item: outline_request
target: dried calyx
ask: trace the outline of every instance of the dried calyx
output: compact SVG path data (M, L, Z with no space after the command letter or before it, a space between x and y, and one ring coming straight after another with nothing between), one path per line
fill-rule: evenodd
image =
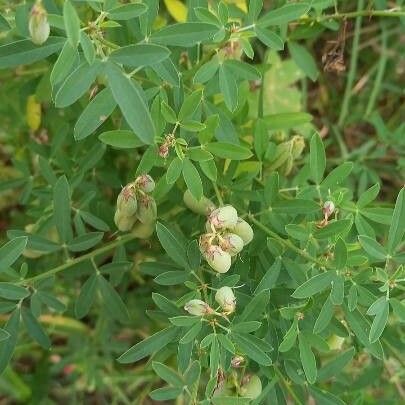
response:
M118 229L123 232L133 231L136 237L143 238L149 237L153 233L154 225L157 215L157 210L156 203L153 197L147 194L153 191L155 187L155 183L151 176L145 174L137 177L134 182L127 184L121 191L117 198L116 211L114 217L114 221ZM136 224L139 219L140 224Z
M206 233L200 236L199 243L200 250L202 255L209 265L218 273L225 273L230 269L233 257L240 253L245 245L251 242L253 238L253 231L249 224L238 216L236 209L232 205L227 205L214 210L208 215L208 219L206 225Z

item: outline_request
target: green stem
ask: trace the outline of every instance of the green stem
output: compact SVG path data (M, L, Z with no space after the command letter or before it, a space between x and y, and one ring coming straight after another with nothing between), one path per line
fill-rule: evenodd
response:
M405 12L401 9L383 10L360 10L363 8L363 4L359 5L364 1L359 0L358 7L357 11L353 12L343 13L338 13L330 15L324 15L316 18L315 21L324 21L330 19L344 19L362 17L397 17L397 18L405 16Z
M338 122L338 126L341 127L344 123L348 112L349 106L352 90L354 80L357 68L357 64L359 47L359 42L361 26L362 18L362 14L358 14L356 17L355 28L350 63L350 67L343 100L341 108ZM358 13L361 13L361 11L364 6L364 0L358 0Z
M217 185L215 182L212 182L213 187L217 198L220 205L223 206L224 204L223 200Z
M304 405L292 389L290 385L286 380L284 376L275 364L273 367L277 376L280 378L283 383L284 386L287 390L296 403L300 405Z
M103 246L93 251L76 258L72 259L67 262L63 264L38 275L25 279L19 281L18 284L26 284L34 282L51 276L67 269L84 261L94 259L94 257L107 252L119 246L128 243L136 238L133 234L129 234L118 238L114 241Z
M387 49L387 31L384 20L381 23L381 48L377 74L369 100L367 106L365 115L366 117L370 115L374 108L375 103L380 90L381 85L385 70L387 60L388 56Z

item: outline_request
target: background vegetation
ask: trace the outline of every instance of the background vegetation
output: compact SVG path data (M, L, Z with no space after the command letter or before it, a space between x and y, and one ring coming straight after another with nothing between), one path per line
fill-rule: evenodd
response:
M93 403L150 404L163 399L172 404L399 404L404 402L404 284L405 176L404 37L405 10L401 1L263 1L145 0L135 3L112 0L72 1L43 0L33 12L34 2L0 1L0 395L3 404ZM218 274L199 253L198 237L205 232L206 216L197 214L195 204L182 200L186 189L195 200L204 195L217 206L230 203L253 228L254 238L236 258L227 274ZM114 222L117 198L123 186L148 173L157 185L147 198L137 188L136 196L156 200L158 217L146 220L139 212L135 228L120 232ZM214 297L221 286L231 286L236 297L235 313L224 314ZM191 299L202 299L219 312L202 317L188 314L183 308ZM261 386L253 396L247 387L257 377Z

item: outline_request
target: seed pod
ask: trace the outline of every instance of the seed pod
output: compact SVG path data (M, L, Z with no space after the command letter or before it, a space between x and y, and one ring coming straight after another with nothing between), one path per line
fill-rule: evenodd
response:
M219 304L226 314L230 314L234 312L236 307L236 298L233 292L232 288L231 288L227 286L226 286L219 288L215 295L215 301Z
M262 384L260 378L256 375L252 375L244 377L242 387L241 385L240 392L241 396L244 397L248 398L255 399L261 394L262 390Z
M226 273L230 269L231 265L231 257L229 253L223 251L219 246L215 245L211 245L206 252L204 256L208 263L210 267L214 270L219 273Z
M136 215L139 220L143 223L145 224L152 223L156 220L157 214L157 210L156 203L153 197L146 195L145 195L140 198Z
M117 198L117 209L121 211L122 214L126 216L131 216L135 215L138 207L135 190L134 186L131 184L127 184L121 191Z
M254 235L252 227L244 220L242 218L238 218L235 226L231 228L231 231L240 237L243 241L244 245L245 245L249 244L252 240Z
M136 238L143 239L148 239L153 233L155 229L155 224L156 223L153 222L149 223L145 223L147 224L140 223L136 224L131 232Z
M212 244L212 234L201 234L199 238L199 248L202 255L206 255L209 249Z
M123 232L126 232L131 230L136 220L136 216L128 216L124 215L121 211L117 209L114 216L114 221L118 229Z
M141 190L147 193L149 193L153 191L155 187L155 183L153 179L150 175L146 174L137 177L135 181L135 186L139 188Z
M221 239L219 244L222 249L227 252L232 256L234 256L241 252L244 246L244 242L240 236L234 233L226 233Z
M184 204L192 211L197 214L203 215L207 215L211 213L215 208L215 204L210 200L204 196L199 200L196 199L191 193L188 189L184 192L183 198Z
M229 229L235 226L237 222L238 218L236 209L232 205L228 205L218 208L211 212L209 216L208 221L217 229L224 229L228 228Z
M197 299L194 299L187 302L184 307L185 310L192 315L199 316L203 316L207 314L212 313L213 311L207 303L201 300Z
M328 218L335 210L335 206L333 202L331 201L326 201L323 206L323 211L326 218Z
M292 151L291 149L293 159L296 159L301 156L303 150L305 146L305 141L303 137L299 135L295 135L291 140L292 144Z
M32 42L37 45L41 45L48 39L50 32L50 26L47 17L47 13L45 9L42 4L42 0L37 0L31 10L28 27Z
M279 170L284 176L288 176L290 173L293 167L294 160L292 155L290 155L284 163L279 169Z
M331 335L327 341L330 350L341 350L344 342L345 340L345 338L334 334L335 335Z

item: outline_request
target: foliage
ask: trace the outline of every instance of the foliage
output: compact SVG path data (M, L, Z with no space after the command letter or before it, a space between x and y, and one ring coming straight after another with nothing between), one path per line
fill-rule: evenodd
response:
M325 1L297 2L227 1L63 1L45 0L34 3L7 2L0 16L0 73L2 102L0 201L6 230L0 250L0 372L0 393L19 403L87 402L90 397L113 403L149 403L157 401L180 404L303 404L310 400L318 404L395 403L401 388L404 313L405 192L403 187L404 143L401 115L377 104L389 64L388 36L404 23L405 12L399 7L389 10L385 1L357 2L357 11L344 2ZM360 26L369 18L381 32L382 59L375 65L373 82L360 103L353 103L357 64L368 65L359 55ZM350 63L343 79L336 73L344 69L339 46L324 54L324 69L332 73L320 72L321 56L313 44L323 38L336 38L345 18L355 20ZM346 84L340 107L337 79ZM362 138L353 143L350 128ZM311 96L311 89L319 89L319 100ZM377 395L363 388L382 389ZM327 104L328 94L338 102ZM395 90L390 102L397 106ZM378 163L388 161L381 171Z

